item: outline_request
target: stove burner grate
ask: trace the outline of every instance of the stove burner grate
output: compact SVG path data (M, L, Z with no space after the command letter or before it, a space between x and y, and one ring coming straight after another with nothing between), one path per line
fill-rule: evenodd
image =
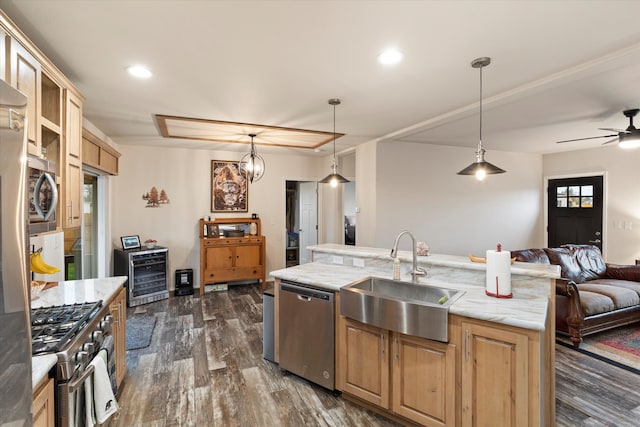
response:
M67 344L76 336L78 332L84 328L91 319L99 310L102 305L102 300L95 302L70 304L55 306L36 308L31 309L32 345L32 353L35 354L58 352L64 349Z

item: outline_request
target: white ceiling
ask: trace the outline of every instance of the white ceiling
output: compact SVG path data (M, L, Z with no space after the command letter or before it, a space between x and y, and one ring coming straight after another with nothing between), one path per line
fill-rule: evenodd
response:
M326 131L333 130L333 109L327 102L330 97L343 100L336 110L336 131L347 134L335 142L338 152L376 138L476 148L479 128L479 71L469 64L479 56L491 56L492 64L483 70L483 141L485 149L539 153L596 147L607 139L555 145L556 140L609 134L598 127L626 128L628 121L621 113L625 108L640 107L640 1L214 1L0 0L0 7L73 82L86 98L84 115L118 144L199 147L245 151L247 146L162 138L152 116L160 114ZM404 61L395 67L379 66L375 57L386 47L397 46L404 54ZM154 78L144 81L131 78L124 68L142 63L152 70ZM267 147L267 151L315 153L311 150ZM331 144L324 146L324 154L331 152Z

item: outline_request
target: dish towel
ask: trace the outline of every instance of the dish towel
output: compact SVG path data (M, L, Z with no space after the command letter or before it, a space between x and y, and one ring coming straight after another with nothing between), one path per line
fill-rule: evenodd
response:
M111 383L106 367L107 351L102 348L90 363L94 368L94 373L89 377L85 383L86 419L86 425L91 426L104 423L120 409L112 390Z

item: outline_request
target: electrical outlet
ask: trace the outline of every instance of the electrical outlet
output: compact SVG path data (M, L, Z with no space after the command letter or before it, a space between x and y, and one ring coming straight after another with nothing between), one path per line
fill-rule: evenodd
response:
M338 264L342 265L343 263L343 257L341 256L333 256L332 260L334 264Z
M365 264L364 259L360 258L354 258L353 261L353 266L356 267L364 267Z

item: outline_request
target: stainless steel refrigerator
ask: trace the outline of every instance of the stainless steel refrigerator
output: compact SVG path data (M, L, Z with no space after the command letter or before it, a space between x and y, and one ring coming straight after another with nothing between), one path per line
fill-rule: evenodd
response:
M30 288L28 258L28 227L26 191L27 191L25 118L27 98L0 79L0 275L0 379L0 426L30 426L32 422L31 406L32 398L30 303Z

